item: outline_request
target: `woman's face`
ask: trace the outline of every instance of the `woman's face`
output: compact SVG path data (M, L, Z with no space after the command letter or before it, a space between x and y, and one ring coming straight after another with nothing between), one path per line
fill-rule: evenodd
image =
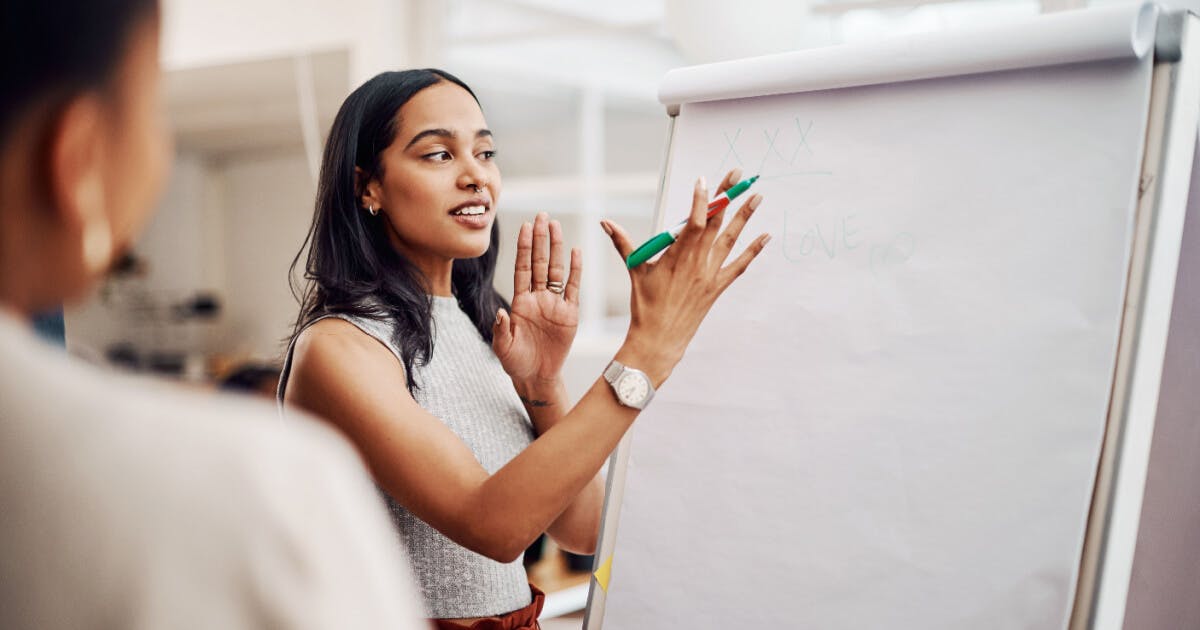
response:
M419 267L425 269L448 260L478 257L487 251L501 187L500 172L494 160L494 142L479 105L467 91L453 83L444 81L419 91L398 112L398 129L393 143L381 153L382 176L369 183L363 201L378 209L393 246Z

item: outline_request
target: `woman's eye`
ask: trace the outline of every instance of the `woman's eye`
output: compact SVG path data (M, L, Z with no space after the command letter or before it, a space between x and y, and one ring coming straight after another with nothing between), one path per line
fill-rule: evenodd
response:
M448 161L451 157L448 151L440 151L438 152L431 153L423 155L423 158L433 161Z
M481 159L488 161L494 159L497 153L495 150L486 150L480 153Z

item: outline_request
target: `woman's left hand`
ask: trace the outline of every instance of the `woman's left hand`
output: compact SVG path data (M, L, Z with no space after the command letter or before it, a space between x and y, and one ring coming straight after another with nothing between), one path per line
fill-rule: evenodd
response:
M571 249L569 278L563 265L564 246L561 225L556 221L550 221L547 214L539 213L533 224L524 223L519 231L514 276L514 293L511 305L511 315L500 310L494 327L492 346L504 369L518 386L549 386L559 382L561 369L570 348L578 326L580 284L582 269L581 252L577 249Z

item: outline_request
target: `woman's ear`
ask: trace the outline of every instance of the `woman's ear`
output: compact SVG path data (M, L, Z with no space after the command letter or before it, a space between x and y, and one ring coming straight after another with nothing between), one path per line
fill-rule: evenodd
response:
M51 124L47 144L48 148L47 181L50 206L64 232L77 239L83 265L93 273L103 271L109 264L113 248L113 237L109 220L104 180L103 147L103 106L97 95L85 94L70 100Z
M359 203L363 208L369 208L377 211L383 208L383 201L379 182L374 178L368 178L365 172L361 168L356 166L355 168L356 184L356 192Z

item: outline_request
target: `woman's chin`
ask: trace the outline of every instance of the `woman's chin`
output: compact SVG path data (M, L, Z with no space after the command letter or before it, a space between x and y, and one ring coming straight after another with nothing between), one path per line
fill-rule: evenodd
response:
M456 250L453 259L470 259L477 258L485 254L488 250L490 246L490 237L482 239L478 242L464 242Z

